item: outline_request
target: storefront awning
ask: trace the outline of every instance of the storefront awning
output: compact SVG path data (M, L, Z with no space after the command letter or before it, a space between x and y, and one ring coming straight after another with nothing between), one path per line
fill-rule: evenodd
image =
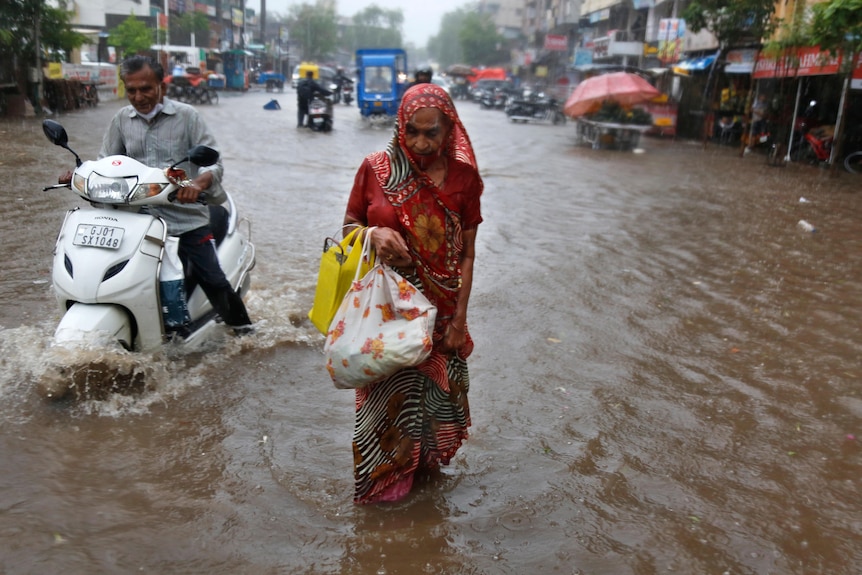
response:
M725 63L724 72L727 74L735 74L748 75L752 74L758 54L758 50L754 49L735 49L729 51L725 57Z
M687 76L692 74L694 72L701 72L707 70L714 62L717 56L713 55L685 60L679 62L673 66L674 73Z
M727 74L752 74L754 67L754 61L749 63L730 63L725 66L724 71Z

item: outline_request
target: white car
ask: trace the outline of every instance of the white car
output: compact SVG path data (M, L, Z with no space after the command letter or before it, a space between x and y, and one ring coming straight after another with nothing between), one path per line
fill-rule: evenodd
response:
M432 77L431 82L439 86L445 90L447 94L451 95L450 88L450 84L448 80L444 78L440 77Z

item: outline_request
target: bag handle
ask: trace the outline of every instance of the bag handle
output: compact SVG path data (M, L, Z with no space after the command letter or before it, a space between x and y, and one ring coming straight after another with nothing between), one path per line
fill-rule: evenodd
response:
M370 255L373 248L371 241L372 232L376 229L375 225L370 227L366 228L360 260L360 265L358 265L354 276L354 283L360 279L360 271L362 267L361 262L366 260L367 257L370 261Z

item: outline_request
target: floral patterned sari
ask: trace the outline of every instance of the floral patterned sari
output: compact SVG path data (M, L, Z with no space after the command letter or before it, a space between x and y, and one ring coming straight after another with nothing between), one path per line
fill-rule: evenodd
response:
M399 112L396 134L386 151L371 154L365 161L373 173L375 188L379 186L394 211L415 265L415 273L401 273L419 287L438 309L434 332L435 349L430 358L418 366L404 369L387 379L356 391L356 422L353 445L356 488L355 501L361 503L398 500L410 492L416 471L433 472L449 462L467 436L470 419L468 400L469 378L466 361L474 346L468 332L465 345L455 354L444 353L438 350L456 308L461 284L460 260L462 244L463 207L449 194L444 194L413 161L405 145L404 126L417 109L431 107L439 109L451 120L450 138L443 149L449 163L458 162L472 171L470 195L475 197L476 209L467 224L476 225L481 218L478 214L478 200L482 187L471 144L448 95L434 84L420 84L405 92Z

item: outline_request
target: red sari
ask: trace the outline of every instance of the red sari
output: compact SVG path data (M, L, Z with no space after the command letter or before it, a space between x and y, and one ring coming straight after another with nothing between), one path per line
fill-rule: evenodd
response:
M370 154L357 172L347 209L348 216L367 225L388 227L398 230L406 240L415 268L402 274L417 285L438 309L434 332L435 349L426 361L415 367L402 369L390 378L356 391L356 419L353 442L355 486L355 502L362 503L397 500L409 493L416 471L436 471L442 463L447 465L469 433L470 418L468 401L469 379L466 361L474 346L468 332L465 345L454 354L443 353L439 349L456 307L461 285L460 261L462 246L461 231L474 229L482 222L479 199L483 188L469 140L448 96L434 84L422 84L407 90L400 109L397 134L386 151ZM404 126L416 109L432 107L442 110L452 122L452 132L444 150L448 164L448 175L439 189L412 161L404 145Z

